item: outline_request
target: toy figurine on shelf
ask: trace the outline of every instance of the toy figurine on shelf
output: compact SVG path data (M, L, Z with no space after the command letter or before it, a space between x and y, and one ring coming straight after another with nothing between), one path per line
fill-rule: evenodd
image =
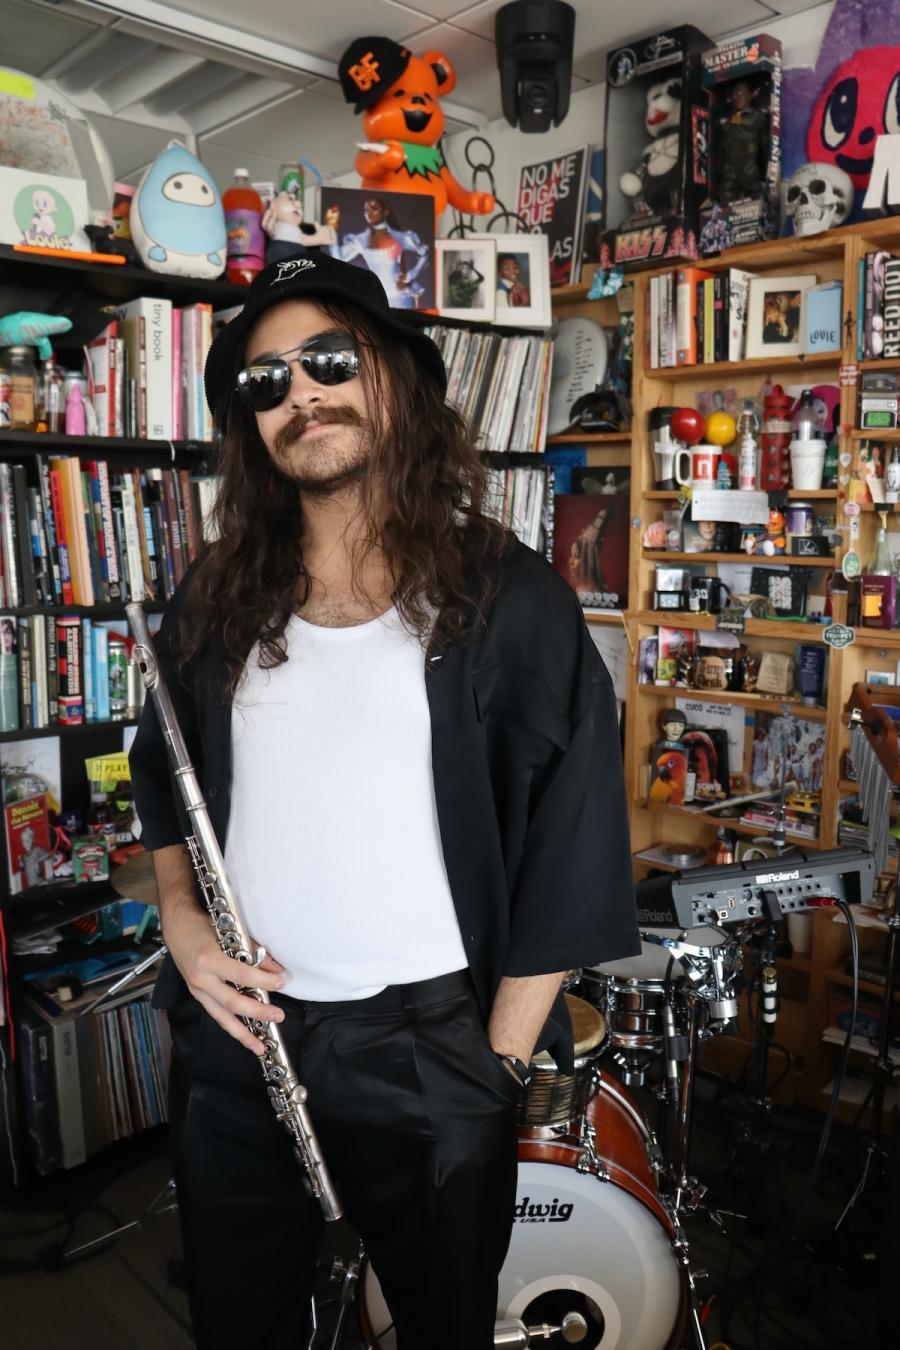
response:
M761 189L768 143L768 120L765 113L753 103L758 92L744 79L731 86L730 94L731 114L724 119L720 134L720 170L718 188L719 201L729 203L740 198L756 195Z
M703 56L703 82L709 98L709 192L701 213L700 252L713 254L726 247L758 242L775 236L778 226L781 152L780 147L782 67L781 42L765 34L729 41Z
M446 119L440 100L450 94L456 85L456 73L448 57L433 49L419 56L387 36L357 38L345 50L339 62L338 72L344 97L362 117L366 140L359 142L355 164L363 188L431 194L437 221L448 204L462 213L488 215L494 210L494 197L489 193L468 191L455 179L445 160L441 144Z
M268 237L265 254L266 265L296 257L307 247L330 246L336 244L336 232L331 226L305 222L303 208L299 195L288 190L281 190L266 208L262 216L261 225L264 232Z
M754 553L769 556L786 553L786 542L785 519L783 512L777 508L770 508L765 532L757 541Z
M659 745L679 748L683 748L683 738L687 724L686 714L678 708L670 707L662 711L659 716L660 726L664 739Z
M701 82L700 56L714 45L702 32L688 24L632 41L610 52L607 58L606 146L605 153L607 230L601 236L599 252L600 268L609 270L645 261L697 257L697 215L705 193L708 114Z

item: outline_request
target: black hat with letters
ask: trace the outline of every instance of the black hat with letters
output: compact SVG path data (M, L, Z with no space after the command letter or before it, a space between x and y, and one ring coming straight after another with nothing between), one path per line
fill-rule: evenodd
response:
M257 275L250 287L244 307L218 334L210 347L205 368L206 399L214 412L231 390L246 339L258 318L270 307L289 299L334 299L355 305L375 318L379 324L409 347L418 364L437 381L442 393L446 392L446 371L438 347L424 332L398 317L390 308L385 290L376 275L371 271L331 257L328 253L302 249L297 256L268 266Z
M355 104L354 112L358 114L379 99L403 74L411 58L411 51L386 36L356 38L344 52L338 66L339 78L346 101Z

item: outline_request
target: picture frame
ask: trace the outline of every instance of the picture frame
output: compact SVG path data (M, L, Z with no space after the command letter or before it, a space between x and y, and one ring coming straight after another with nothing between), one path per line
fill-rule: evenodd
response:
M494 324L519 328L549 328L552 321L550 294L549 251L547 235L518 233L506 235L496 234L467 234L465 242L470 243L483 238L492 239L496 246L496 278Z
M496 240L491 236L482 236L476 239L468 236L461 239L439 239L435 241L437 309L440 316L470 322L493 322L495 313L496 269Z
M331 255L362 269L371 270L383 284L391 309L433 311L435 303L435 275L434 271L435 229L433 199L427 194L324 185L320 190L321 219L335 229L337 242L328 249Z
M816 275L808 275L754 277L750 279L745 354L749 358L797 356L804 352L804 335L802 325L802 293L817 282Z

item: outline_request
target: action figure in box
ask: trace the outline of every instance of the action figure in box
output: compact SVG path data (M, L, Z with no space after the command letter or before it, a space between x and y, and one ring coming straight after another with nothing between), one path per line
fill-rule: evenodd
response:
M709 194L701 212L700 251L707 255L733 245L757 242L774 236L777 230L780 176L781 71L781 43L765 34L728 43L703 55L703 83L709 98Z
M706 194L708 117L702 84L700 56L713 45L698 29L684 24L659 35L633 42L609 54L607 69L606 206L611 228L603 234L600 247L600 267L612 267L638 260L697 257L698 210Z

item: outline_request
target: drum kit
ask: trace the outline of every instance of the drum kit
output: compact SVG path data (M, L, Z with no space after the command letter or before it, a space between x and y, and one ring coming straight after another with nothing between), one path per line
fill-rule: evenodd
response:
M633 958L571 972L564 981L575 1041L574 1073L562 1074L545 1050L533 1057L531 1081L519 1106L518 1187L511 1242L499 1279L499 1308L505 1321L497 1324L495 1345L527 1345L555 1330L557 1342L578 1342L587 1350L675 1350L688 1342L703 1350L704 1343L682 1218L697 1207L705 1190L688 1173L690 1109L699 1040L729 1029L737 1015L737 980L741 970L740 934L713 927L685 930L657 927L642 930L642 952ZM360 1322L370 1350L396 1350L390 1316L372 1268L364 1264L360 1274ZM671 1150L665 1150L628 1088L652 1083ZM523 1339L504 1340L504 1326L522 1327Z

